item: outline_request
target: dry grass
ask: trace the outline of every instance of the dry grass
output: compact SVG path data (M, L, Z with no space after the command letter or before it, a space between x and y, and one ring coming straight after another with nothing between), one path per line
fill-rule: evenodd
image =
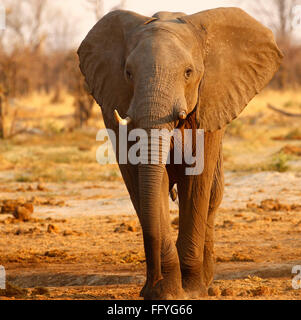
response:
M29 97L16 101L13 108L18 108L17 129L27 128L29 132L18 135L8 140L1 141L0 148L0 180L5 181L34 182L38 181L53 182L110 180L121 179L117 165L101 166L96 162L95 155L99 144L96 140L96 134L99 129L104 127L100 111L95 103L93 115L86 128L75 130L70 129L74 126L73 114L74 110L72 97L66 93L62 93L62 98L59 103L52 104L52 95L40 94L35 93ZM301 171L300 157L279 154L280 150L287 144L298 145L297 141L278 141L272 139L278 136L289 137L300 128L301 120L285 117L270 110L265 106L270 103L280 108L288 109L292 112L300 112L301 106L301 90L281 92L266 90L253 99L240 116L228 126L224 142L225 168L232 171L246 171L250 172L271 170L282 171L288 170Z
M24 142L22 136L17 137L9 141L5 141L0 147L0 154L1 152L0 162L2 170L14 171L14 180L21 182L33 182L40 181L51 182L108 180L120 179L116 164L109 167L100 166L96 161L95 154L98 146L95 137L96 133L87 134L81 130L70 133L59 133L55 135L55 138L51 137L44 137L30 136ZM81 145L87 145L91 146L88 150L80 151ZM6 178L2 180L12 180Z
M293 90L280 91L276 91L268 89L265 89L250 102L248 106L241 115L244 116L253 115L258 113L264 111L267 115L273 112L271 111L266 113L266 104L269 103L273 105L277 106L281 108L288 109L292 112L297 111L295 112L300 112L301 108L301 89Z
M64 93L60 102L55 104L51 103L52 95L36 94L18 101L12 102L12 107L19 107L20 111L18 115L17 126L28 131L9 139L1 141L0 148L0 179L4 181L35 182L35 181L56 182L75 181L114 180L120 179L119 171L116 165L106 167L100 166L96 161L96 149L100 146L96 139L96 134L99 129L104 127L101 114L95 104L94 115L89 123L89 126L81 129L73 129L73 114L74 110L72 97ZM5 175L8 171L14 173Z
M224 143L225 167L227 170L236 171L281 171L288 170L301 171L300 157L289 157L285 155L279 155L279 151L287 144L298 144L298 141L277 141L272 138L281 136L287 137L298 130L300 130L301 120L296 118L290 118L276 113L267 108L267 104L269 103L285 110L289 109L292 112L300 112L301 106L301 90L277 91L265 90L251 101L248 106L242 113L239 118L234 121L228 126ZM289 165L292 160L293 164Z

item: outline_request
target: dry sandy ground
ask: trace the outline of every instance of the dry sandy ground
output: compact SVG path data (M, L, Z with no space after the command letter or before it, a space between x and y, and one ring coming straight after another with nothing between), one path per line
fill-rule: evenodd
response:
M8 183L0 187L0 200L15 199L32 201L35 206L31 221L23 222L16 220L9 214L0 214L0 265L5 266L8 282L26 290L8 289L0 299L139 299L139 292L144 281L145 263L141 231L123 182L114 182L91 183L45 184L39 191L36 184L22 183ZM216 274L211 295L201 299L301 299L301 290L292 289L292 266L301 264L301 174L290 172L286 173L262 172L254 174L227 173L225 196L216 218ZM177 235L177 204L171 203L172 228L175 239ZM278 201L263 201L268 199L273 199Z

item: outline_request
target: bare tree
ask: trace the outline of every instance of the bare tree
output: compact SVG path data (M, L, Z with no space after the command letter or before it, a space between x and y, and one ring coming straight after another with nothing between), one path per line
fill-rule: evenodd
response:
M264 0L250 1L244 0L243 3L249 10L252 13L260 20L274 31L279 42L286 41L284 42L291 41L293 32L293 23L292 23L295 18L295 14L294 9L298 4L301 4L301 0Z
M4 102L5 97L2 86L0 86L0 139L1 139L5 138L5 134L4 121L5 117Z
M15 0L3 0L4 4L7 9L7 29L6 34L10 41L9 45L13 47L25 48L31 48L31 50L39 50L47 36L45 25L46 19L46 13L48 6L48 0L25 0L21 1Z
M293 9L296 5L297 4L297 0L276 0L275 3L278 14L278 18L279 24L277 29L277 24L276 26L276 30L278 38L283 39L287 37L289 37L290 39L293 29L293 27L292 22L294 17L293 13Z
M276 112L289 117L300 118L301 118L301 114L297 113L293 113L285 111L274 106L270 104L268 104L267 107L272 110Z
M90 10L93 11L95 16L97 22L103 15L104 11L104 1L102 0L87 0L88 5Z
M125 8L126 4L126 0L120 0L120 3L112 7L110 11L117 10Z
M88 5L88 7L92 12L93 10L96 20L97 21L102 18L102 17L104 14L104 0L86 0ZM120 3L112 7L111 7L110 11L121 9L123 9L124 8L126 4L126 0L120 0Z
M261 0L253 1L241 0L241 2L246 9L264 24L273 30L278 44L284 54L284 59L279 71L274 78L272 84L279 88L283 88L288 85L294 85L299 82L300 84L300 61L301 49L300 44L294 40L294 26L293 22L297 20L296 14L298 13L294 9L297 5L301 4L301 0Z
M6 26L7 28L5 34L9 34L8 37L15 39L15 42L22 46L24 46L25 42L24 34L22 28L23 28L21 6L18 6L16 0L5 0L4 4L6 8Z
M48 26L49 32L46 44L48 49L51 51L59 51L63 52L65 51L69 51L72 46L73 48L74 42L75 37L76 39L76 35L79 31L77 24L70 18L66 17L66 14L60 10L53 10L52 12L48 12L48 17L52 24Z
M41 45L47 36L47 32L43 30L43 19L47 4L47 0L27 0L31 11L32 11L31 16L27 16L27 24L29 28L29 36L28 40L29 46L35 50L39 49Z

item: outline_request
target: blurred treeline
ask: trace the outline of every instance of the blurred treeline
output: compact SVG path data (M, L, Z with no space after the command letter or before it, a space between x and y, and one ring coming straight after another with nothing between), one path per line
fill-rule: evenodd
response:
M276 89L297 88L300 86L301 82L301 0L258 0L254 1L242 0L243 7L252 15L264 24L273 30L275 36L278 44L284 55L284 59L279 71L275 76L270 86Z
M6 10L6 30L0 32L0 138L4 136L2 125L3 120L8 112L4 104L35 92L51 94L53 103L60 102L63 92L67 92L74 97L74 108L75 126L81 126L85 124L91 115L94 101L88 92L85 82L79 69L78 57L76 53L76 45L72 46L77 31L76 27L77 23L76 18L67 15L55 7L53 2L49 0L1 0ZM103 0L87 0L83 3L83 10L89 10L93 12L96 21L103 16ZM123 7L126 2L123 0L111 10Z
M1 117L4 117L3 105L5 101L28 95L34 92L45 92L51 95L53 102L59 101L63 90L74 96L75 115L77 125L82 126L90 116L93 104L93 100L87 92L83 78L79 70L76 49L69 46L76 33L76 22L55 8L54 2L47 0L1 0L6 9L7 25L5 32L1 31L0 46L0 136L1 134ZM294 28L299 21L295 11L298 0L258 0L250 2L242 0L239 4L250 13L265 24L273 29L279 45L285 56L283 65L269 86L278 89L283 89L289 87L298 87L301 83L301 39L295 40L296 32ZM103 14L103 0L86 0L86 10L93 10L96 22ZM125 7L125 1L121 1L119 5L113 9ZM299 37L301 33L299 28Z

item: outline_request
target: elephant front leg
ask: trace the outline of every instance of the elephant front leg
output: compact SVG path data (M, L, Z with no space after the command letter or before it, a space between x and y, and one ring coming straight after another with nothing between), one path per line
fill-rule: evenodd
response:
M157 282L154 287L148 280L145 284L141 291L140 296L147 300L167 300L182 299L186 296L182 287L181 273L179 261L176 247L174 243L170 239L166 238L161 242L161 265L162 279Z
M200 176L189 176L191 177L186 177L178 184L179 202L180 206L179 227L179 233L177 242L177 246L180 262L182 277L182 284L185 291L191 295L196 296L203 296L207 294L207 288L203 276L204 252L209 204L210 198L211 180L205 179Z
M161 190L160 211L160 225L161 233L160 237L161 243L161 251L160 255L161 261L161 270L162 278L154 287L147 281L140 294L146 299L179 299L184 297L184 292L182 288L181 273L177 249L174 240L172 239L170 223L169 206L168 196L169 192L168 176L166 172L165 173L163 179Z

